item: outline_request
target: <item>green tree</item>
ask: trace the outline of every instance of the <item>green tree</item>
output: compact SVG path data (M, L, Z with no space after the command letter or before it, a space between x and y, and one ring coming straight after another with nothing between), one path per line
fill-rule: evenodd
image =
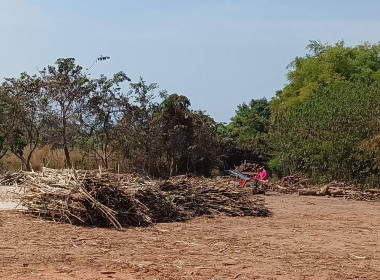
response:
M170 176L174 174L188 169L189 159L189 146L191 145L193 136L192 115L189 108L190 102L187 97L175 94L171 94L165 98L161 104L161 109L156 118L159 122L162 132L162 145L164 145L164 151L170 163Z
M346 180L362 184L368 183L369 178L375 178L379 172L379 166L376 162L377 136L379 129L379 102L380 44L373 45L366 43L353 47L346 47L343 42L338 42L333 46L312 41L308 47L311 53L303 57L297 57L290 65L288 76L289 84L279 91L269 104L272 111L270 141L276 155L275 159L281 164L285 175L296 172L320 181L326 181L336 179Z
M191 113L193 136L191 145L188 148L190 156L191 167L187 169L197 174L207 176L211 175L212 170L223 166L223 161L222 157L223 153L223 140L217 131L219 125L212 118L201 111L196 111Z
M0 160L6 155L7 151L6 140L8 133L8 122L9 118L7 116L7 106L8 108L6 92L4 92L3 88L0 88Z
M97 155L101 159L103 167L108 168L109 166L109 159L113 153L117 150L118 145L116 140L119 136L116 125L120 120L123 114L127 109L129 105L128 98L121 92L120 83L130 80L124 72L118 72L110 79L103 75L98 79L92 81L93 86L88 100L86 106L87 111L86 122L90 130L89 136L84 139L91 143L91 148Z
M378 55L380 51L380 44L372 44L366 43L353 47L346 47L343 41L339 41L334 45L325 44L315 41L311 41L307 47L309 54L304 57L296 57L294 61L288 66L289 70L287 77L289 82L287 86L282 90L277 92L276 97L272 100L270 104L274 117L279 117L290 108L296 107L306 101L316 91L321 88L327 88L333 90L337 90L345 88L349 83L356 82L360 82L368 85L374 83L379 85L380 79L380 56Z
M2 126L7 130L2 139L2 146L7 145L7 149L19 158L28 171L32 170L31 163L31 159L34 152L37 147L41 142L46 124L45 120L47 103L41 91L41 80L35 76L30 76L23 72L19 79L11 78L6 79L2 86L2 95L5 100L6 117Z
M318 180L325 181L336 179L364 182L365 178L378 171L373 170L373 158L370 153L365 153L362 148L363 142L370 138L374 131L368 127L373 120L379 117L375 104L380 102L380 90L359 84L339 91L322 90L309 98L306 102L290 111L279 123L280 128L272 135L274 144L279 152L278 156L282 159L284 171L288 173L298 172L304 175Z
M155 83L147 84L141 76L139 82L135 83L130 83L130 88L128 95L130 98L130 105L124 113L122 119L117 126L120 132L120 147L123 147L124 157L133 163L133 166L151 174L159 175L161 170L162 144L162 131L154 118L156 114L160 109L159 103L155 102L158 85Z
M219 132L227 139L226 137L230 137L234 144L235 150L230 144L230 156L229 156L231 163L238 164L243 160L252 160L264 163L270 158L270 150L267 141L267 135L269 131L271 111L270 110L268 101L264 98L260 99L252 99L248 104L244 103L238 106L236 111L236 115L232 118L230 123L222 130L220 128Z
M65 163L67 167L71 167L72 163L70 157L70 152L74 147L78 137L83 117L84 106L91 90L91 84L81 66L75 64L75 58L61 58L56 61L56 66L49 66L40 72L43 82L43 86L50 108L50 114L60 121L56 132L59 136L56 144L63 148L65 156Z

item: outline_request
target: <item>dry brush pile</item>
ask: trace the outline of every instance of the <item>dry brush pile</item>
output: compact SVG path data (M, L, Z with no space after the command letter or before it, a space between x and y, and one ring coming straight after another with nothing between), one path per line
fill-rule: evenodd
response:
M190 216L213 215L222 213L231 216L267 216L271 213L266 209L263 198L252 195L252 189L248 188L238 188L232 187L225 179L210 179L187 176L177 176L159 185L160 189L173 197L173 201L176 205L180 205Z
M309 184L307 179L299 177L298 175L293 175L284 177L278 182L270 184L270 189L277 192L290 194L295 193L300 195L319 196L324 196L341 197L347 199L361 200L370 201L380 201L380 189L362 189L355 186L347 182L343 182L333 181L321 187L317 187Z
M184 221L196 216L225 214L231 216L266 216L270 215L261 198L255 197L246 189L234 189L227 185L226 181L182 176L173 178L168 181L153 181L134 174L117 174L109 172L90 171L56 170L44 168L42 172L22 172L13 174L14 180L23 190L20 200L27 213L55 221L88 226L112 227L119 228L131 226L145 226L160 222ZM12 182L12 176L7 174L7 182Z
M237 166L236 166L234 170L240 172L258 172L260 167L260 165L256 163L253 163L245 162Z
M297 175L290 175L292 176L288 176L284 177L279 181L273 184L273 183L269 186L271 190L276 191L282 193L293 193L298 192L298 190L307 188L309 187L308 180Z

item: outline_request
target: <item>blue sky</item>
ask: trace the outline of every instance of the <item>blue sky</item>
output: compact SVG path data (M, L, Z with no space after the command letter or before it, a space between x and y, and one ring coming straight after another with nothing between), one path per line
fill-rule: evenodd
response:
M218 122L229 122L239 104L255 99L265 97L269 100L274 96L276 90L282 89L286 82L287 65L297 56L304 56L310 39L333 44L342 39L347 45L354 46L364 42L377 43L380 39L380 1L342 1L250 0L194 0L190 1L130 0L63 0L0 0L0 33L2 37L0 47L0 77L14 77L25 71L31 74L63 57L75 57L78 64L86 68L100 55L111 56L110 60L96 63L91 70L93 79L102 73L109 76L123 69L135 82L141 75L148 83L155 82L163 89L186 96L190 99L193 109L202 109Z

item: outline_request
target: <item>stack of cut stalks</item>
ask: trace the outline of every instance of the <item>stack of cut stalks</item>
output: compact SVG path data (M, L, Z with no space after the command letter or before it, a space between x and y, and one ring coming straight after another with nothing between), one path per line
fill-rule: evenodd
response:
M233 189L227 186L225 182L184 176L167 181L154 181L131 174L116 174L111 172L62 170L56 170L44 168L42 172L22 172L22 178L18 181L23 190L20 200L27 213L56 221L87 226L93 226L121 228L131 226L145 226L160 222L166 222L183 221L196 216L224 214L232 216L266 216L270 214L260 199L251 195L247 189Z
M291 175L289 176L283 177L280 181L273 184L270 184L270 189L281 193L294 193L301 189L309 188L308 187L308 180L304 178L302 178L297 175Z
M224 214L230 216L268 216L270 213L265 206L263 198L251 194L252 188L236 188L229 186L226 180L220 179L210 179L187 176L176 176L160 185L160 189L173 197L173 201L176 205L180 205L191 216L211 215Z
M17 171L19 172L7 173L6 173L0 176L0 185L15 185L21 182L24 177L24 172L22 171Z

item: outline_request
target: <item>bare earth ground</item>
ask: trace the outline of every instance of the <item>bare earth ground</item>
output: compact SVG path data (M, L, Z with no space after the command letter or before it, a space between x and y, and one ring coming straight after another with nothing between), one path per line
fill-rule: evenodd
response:
M268 218L242 217L235 218L222 216L214 218L202 217L183 223L158 224L147 228L130 228L120 231L112 229L84 228L63 224L59 224L23 216L16 211L0 210L0 279L172 279L380 279L380 203L376 203L321 197L306 197L290 195L270 195L265 198L274 215Z
M21 193L21 189L17 187L11 186L1 186L0 184L0 210L6 210L18 208L17 209L23 208L19 205L19 203L17 199L17 193Z

